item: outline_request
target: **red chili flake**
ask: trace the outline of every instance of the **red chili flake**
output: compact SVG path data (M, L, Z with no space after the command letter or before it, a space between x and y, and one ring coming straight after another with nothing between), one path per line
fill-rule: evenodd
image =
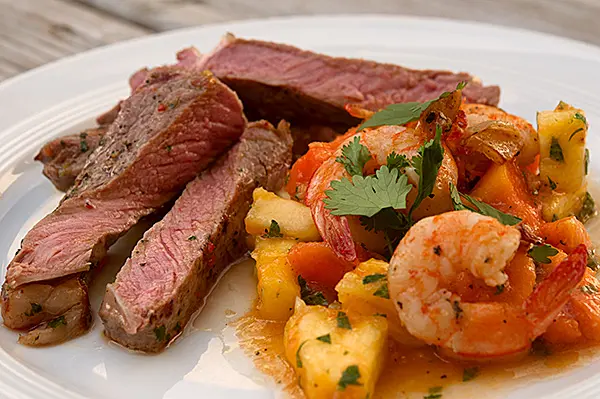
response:
M207 248L208 252L211 253L215 250L215 245L210 241L208 241Z
M164 105L166 104L160 103L157 108L158 112L163 112L168 108Z

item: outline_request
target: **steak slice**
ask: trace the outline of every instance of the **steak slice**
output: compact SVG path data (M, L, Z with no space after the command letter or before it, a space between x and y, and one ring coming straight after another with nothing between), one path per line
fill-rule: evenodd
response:
M254 189L261 186L274 191L282 185L291 161L291 138L287 125L282 121L276 131L267 121L250 123L239 143L213 166L188 185L171 210L162 220L145 233L113 283L108 285L100 312L107 336L128 348L148 352L156 352L165 348L171 339L177 336L202 304L206 295L228 265L248 251L244 233L244 219L249 209Z
M356 104L363 108L377 111L393 103L431 100L446 91L453 91L460 81L470 82L462 92L468 102L498 105L500 92L497 86L483 86L469 74L435 70L414 70L395 65L364 60L333 57L302 50L288 45L263 41L239 39L228 33L214 51L201 57L195 64L197 68L210 70L240 96L249 118L283 119L300 124L324 124L328 126L339 126L344 131L361 121L349 115L343 107L347 104ZM178 55L180 62L185 59L189 66L195 49L182 50Z
M58 190L67 191L74 183L77 176L82 170L89 156L99 145L102 138L108 130L108 126L104 125L96 128L87 129L80 133L66 136L55 139L45 144L34 159L44 164L43 174L51 181Z
M123 103L117 118L108 130L104 144L96 149L57 209L43 219L25 236L19 252L9 264L2 294L2 316L7 327L17 329L35 328L20 340L24 343L39 343L45 335L44 344L75 336L67 320L75 320L82 326L76 333L83 333L89 324L89 309L87 293L83 291L91 276L90 272L104 256L109 246L143 217L155 211L180 193L187 183L238 140L245 128L246 122L238 97L210 73L166 67L152 72L143 84ZM47 310L44 303L36 302L38 290L50 290L45 298L54 299L54 291L64 288L67 283L71 294L61 296L62 303L75 310L75 304L86 303L75 316L56 305ZM50 329L55 332L49 339L44 332Z

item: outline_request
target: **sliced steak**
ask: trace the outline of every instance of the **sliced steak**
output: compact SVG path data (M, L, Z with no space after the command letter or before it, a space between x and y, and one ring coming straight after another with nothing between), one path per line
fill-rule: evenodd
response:
M500 92L498 86L483 86L469 74L430 70L414 70L395 65L357 59L337 58L302 50L288 45L254 40L238 39L229 33L212 53L203 56L193 47L178 51L176 67L190 69L209 69L240 96L250 119L266 119L276 124L281 119L291 120L295 155L303 155L310 141L327 141L336 132L341 133L360 122L358 118L349 115L344 108L347 103L375 111L392 103L431 100L443 92L455 89L457 83L463 81L469 82L463 93L469 102L498 105ZM132 75L129 81L132 91L143 83L146 77L153 69L143 68ZM98 122L109 122L119 110L119 105L99 118Z
M108 126L102 126L85 130L81 133L62 137L53 140L44 145L34 160L41 161L44 165L43 173L55 186L58 190L67 191L73 184L77 176L82 170L90 154L98 147L101 140L104 135L108 130Z
M108 337L129 348L149 352L156 352L164 349L172 338L176 337L202 304L206 295L230 262L240 257L247 249L244 232L244 219L250 206L253 190L261 185L273 191L281 187L291 160L291 138L287 125L282 122L276 131L267 121L251 123L239 143L213 166L188 185L169 213L158 223L145 233L113 284L108 285L100 313Z
M18 329L35 328L20 340L25 343L48 343L74 336L68 321L73 320L84 327L76 332L84 332L89 322L89 308L84 288L90 277L90 272L104 256L109 246L143 217L153 212L178 195L187 183L238 140L245 128L246 122L238 97L210 73L165 67L152 72L141 86L123 103L116 119L107 132L105 143L96 149L57 209L39 222L24 238L20 251L9 264L2 294L2 316L7 327ZM55 304L52 309L44 309L44 304L36 302L38 290L51 290L46 298L53 298L54 290L69 285L71 294L62 296L61 301L72 309L79 309L76 316ZM59 326L62 333L56 332L51 339L40 337L50 328L55 332ZM36 317L31 317L31 312L23 313L30 307L36 307ZM80 302L86 305L75 308ZM56 320L67 322L57 324Z
M364 60L332 57L277 43L239 39L228 33L214 51L201 57L195 64L197 68L210 70L226 84L238 93L243 102L249 118L282 119L302 124L324 124L328 126L340 126L345 129L357 124L359 120L349 115L343 107L347 104L357 104L366 109L376 111L390 104L414 101L422 102L436 97L443 92L453 90L460 81L470 82L462 93L469 102L496 105L499 101L500 89L496 86L483 86L469 74L435 70L414 70L395 65ZM190 65L194 49L187 49L179 53L180 63L183 58Z

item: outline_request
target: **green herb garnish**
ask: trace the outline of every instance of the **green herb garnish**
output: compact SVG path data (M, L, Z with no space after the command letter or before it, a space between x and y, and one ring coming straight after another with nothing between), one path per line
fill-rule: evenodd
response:
M309 340L302 342L299 346L296 353L296 364L297 368L302 368L303 366L302 360L301 360L300 356L300 352L302 348L308 341Z
M352 141L342 147L342 155L336 158L336 161L342 164L350 175L353 176L357 175L362 176L365 164L372 158L370 152L364 145L360 144L360 138L357 134Z
M535 245L530 249L528 251L528 255L536 262L542 264L550 264L551 262L550 257L554 256L558 254L558 250L547 244L541 245Z
M463 382L466 382L472 380L477 376L479 372L479 368L477 367L473 367L469 368L465 368L463 371Z
M442 392L441 394L442 388L442 387L437 386L435 387L431 387L429 390L429 395L425 396L424 395L424 399L438 399L442 397Z
M308 305L316 305L327 306L328 302L321 291L314 291L308 287L306 280L299 274L298 279L297 278L300 287L301 293L301 299Z
M329 344L331 344L331 339L330 334L325 334L327 335L323 335L316 338L319 341Z
M25 316L31 317L32 316L41 312L42 311L42 307L40 304L36 303L30 303L31 308L30 311L26 312L25 311Z
M421 103L419 102L412 102L392 104L380 111L375 113L367 120L361 124L357 130L357 132L369 127L375 127L387 125L404 125L410 122L418 120L423 112L434 102L440 99L447 97L453 93L449 92L443 92L438 98ZM460 82L457 86L456 90L461 90L466 86L466 82Z
M346 313L339 311L336 318L337 322L337 327L340 328L351 330L352 328Z
M388 299L390 298L389 295L388 285L386 284L383 285L372 294L375 296L376 296Z
M558 162L564 162L564 155L561 147L558 141L559 140L552 136L549 154L550 158Z
M281 232L279 224L275 220L271 220L270 226L268 230L265 229L265 234L261 237L266 238L280 238L284 236Z
M373 274L365 276L362 281L363 284L369 284L387 278L387 275L385 274L375 273L377 274Z
M351 365L346 368L343 372L341 377L338 382L337 389L340 391L344 391L348 385L352 385L361 386L362 384L358 382L361 376L357 365Z
M452 183L449 184L451 197L455 210L469 210L487 216L493 217L505 225L513 226L521 222L521 219L512 215L504 213L491 206L468 195L460 193ZM465 205L462 201L461 197L466 198L473 206L473 207Z
M62 315L48 322L48 326L54 329L62 325L67 325L67 323L64 315Z
M153 333L154 331L155 336L157 341L161 342L165 340L166 338L166 329L165 325L161 325L160 327L154 328Z
M578 220L585 224L589 220L596 215L596 207L595 202L590 193L586 192L582 207L580 211L577 216Z
M557 188L557 184L548 176L547 178L551 189L554 190Z

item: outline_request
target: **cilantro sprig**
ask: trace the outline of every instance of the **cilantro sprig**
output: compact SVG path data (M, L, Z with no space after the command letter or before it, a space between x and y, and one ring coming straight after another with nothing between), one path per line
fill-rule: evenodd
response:
M404 125L408 123L419 119L422 113L434 102L449 96L453 93L451 92L443 92L438 98L423 102L412 102L392 104L380 111L375 113L367 120L361 124L357 130L358 132L366 128L383 126L386 125ZM466 86L467 82L461 82L457 85L456 90L461 90Z
M366 163L372 158L368 148L361 144L360 143L360 136L355 136L353 140L342 147L342 155L336 158L336 161L344 166L347 172L352 176L358 175L363 177L363 170Z

